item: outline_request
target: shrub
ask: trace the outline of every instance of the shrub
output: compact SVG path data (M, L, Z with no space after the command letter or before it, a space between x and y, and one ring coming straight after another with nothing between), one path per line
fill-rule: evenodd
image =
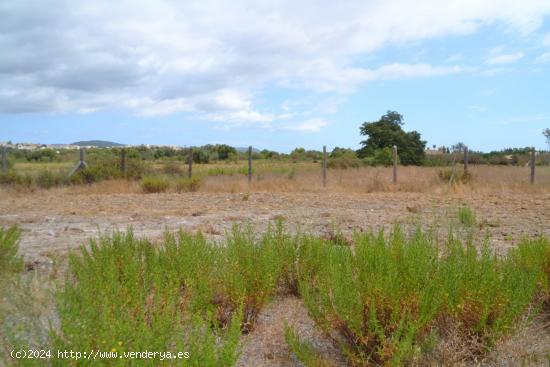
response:
M500 335L508 331L534 299L542 273L539 265L533 264L530 269L521 268L514 260L497 258L485 248L479 254L472 243L463 244L452 237L443 247L429 235L418 230L412 237L406 238L397 226L387 240L382 233L357 236L354 250L327 242L313 241L301 248L299 269L303 270L300 279L300 292L311 315L318 324L328 332L336 331L338 340L350 362L355 365L402 365L414 360L430 341L452 330L459 334L462 342L468 345L472 355L479 356L485 353ZM525 248L534 249L527 243Z
M308 367L329 367L333 365L330 362L324 359L317 353L312 345L306 341L300 339L296 331L292 328L286 325L285 326L285 331L284 333L286 342L292 352L297 358L303 366Z
M35 183L38 187L46 189L57 186L60 186L68 182L69 180L65 174L61 172L54 173L53 171L45 170L40 172L36 178Z
M461 171L450 169L443 169L438 171L438 175L439 179L443 182L452 184L461 183L465 184L470 182L473 178L472 174L468 172Z
M459 222L465 226L470 227L474 226L476 223L476 216L474 212L471 208L467 206L464 206L459 208L457 212L457 216L459 220Z
M196 177L188 178L182 178L177 180L176 183L175 187L177 192L193 192L197 191L200 187L202 183L202 178L198 177L194 176Z
M170 161L166 163L165 163L162 169L163 173L170 175L181 176L184 172L181 166L175 161Z
M385 148L377 149L374 154L374 164L376 165L389 166L393 165L393 153L392 148L387 147Z
M23 270L23 261L17 254L19 245L20 233L19 229L14 226L8 229L0 228L0 274L8 272L17 272Z
M331 153L331 157L329 158L327 166L330 168L338 168L342 169L353 168L358 168L361 164L361 160L358 159L355 151L351 150L343 150L341 149L336 152Z
M89 250L83 248L80 255L71 255L69 262L69 272L64 289L59 295L58 311L60 323L59 331L55 334L53 343L56 349L91 350L95 348L117 352L146 350L169 351L187 351L190 355L190 360L178 359L177 365L212 366L229 366L234 364L238 355L238 343L240 335L240 316L238 308L234 313L236 320L229 319L224 329L220 328L208 313L195 313L189 305L200 295L203 285L195 282L192 273L208 277L206 264L211 263L211 258L198 257L212 251L200 237L186 237L185 249L193 248L194 252L179 253L178 258L167 258L168 250L155 249L148 241L135 239L130 231L124 235L120 233L91 242ZM164 267L167 263L184 267Z
M143 191L147 193L158 193L167 191L170 186L168 179L163 177L158 177L148 176L141 179L140 185Z
M8 185L21 186L26 188L31 187L32 183L32 177L28 175L22 175L17 173L13 171L9 171L5 173L0 173L0 184L4 185Z

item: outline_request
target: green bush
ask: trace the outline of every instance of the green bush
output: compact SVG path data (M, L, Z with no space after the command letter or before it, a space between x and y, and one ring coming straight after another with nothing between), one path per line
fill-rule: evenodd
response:
M451 168L446 169L442 169L438 171L438 175L439 179L443 182L452 184L461 183L465 184L470 182L473 178L472 174L468 172L467 173L461 170L454 170Z
M176 350L189 351L192 357L182 365L207 366L232 366L238 355L238 344L241 333L252 329L257 314L279 287L286 284L285 272L291 268L295 254L294 242L279 225L257 239L250 230L234 228L223 243L207 242L201 234L196 235L180 232L177 236L166 234L163 246L153 246L149 241L136 239L129 230L127 234L118 233L92 242L88 248L82 248L80 254L70 255L69 270L64 289L59 294L58 312L60 320L60 330L55 334L54 346L58 349L89 350L95 348L120 351L143 350Z
M513 250L509 259L499 259L485 248L479 254L472 243L462 244L451 236L443 247L428 234L418 231L411 238L406 238L397 227L387 240L382 233L357 236L354 250L320 241L312 241L300 251L300 269L305 270L300 279L300 292L310 313L318 324L328 332L337 331L338 340L350 362L355 365L401 365L420 357L419 353L434 339L451 329L459 334L463 342L477 347L468 351L477 357L487 352L498 337L509 330L535 298L543 274L539 265L534 264L528 269L517 265ZM523 244L522 249L540 254L541 249L535 248L530 244ZM548 242L539 248L548 248Z
M193 192L197 191L200 187L202 183L202 178L198 177L194 176L196 177L188 178L182 178L177 180L175 186L177 192Z
M351 150L343 150L341 149L336 152L331 153L331 156L328 161L327 166L330 168L337 168L342 169L353 168L357 168L361 166L361 160L357 158L355 151Z
M388 167L389 166L393 165L393 153L392 148L387 147L385 148L377 149L374 154L374 165L379 165Z
M17 227L13 226L8 229L0 228L0 276L4 273L21 271L23 268L23 261L17 254L19 246L20 232Z
M306 341L300 339L295 329L285 325L285 339L287 344L292 352L297 358L303 366L308 367L331 367L332 365L330 362L324 359L319 355L311 344Z
M164 164L164 165L162 169L162 172L169 175L181 176L184 172L183 168L181 166L178 162L174 161L169 161Z
M170 183L167 178L163 177L146 176L141 180L140 185L143 191L147 193L159 193L167 191L170 186Z
M67 183L69 180L66 174L61 172L57 172L55 173L49 170L44 170L39 173L35 180L36 185L41 188L48 189L54 187L60 186Z
M471 208L467 206L463 206L458 209L457 214L457 215L459 222L465 226L470 227L474 226L476 223L476 216L474 212Z
M0 173L0 184L5 185L11 185L25 187L27 188L32 186L32 177L28 175L22 175L17 173L13 171L9 171L5 173Z
M96 349L121 352L128 351L189 351L190 359L177 359L176 365L205 366L229 366L234 364L238 355L238 343L240 335L240 309L234 310L224 328L219 327L211 312L194 313L191 306L194 300L200 297L202 289L212 285L196 283L194 275L207 277L212 258L200 257L212 251L200 237L190 237L180 238L180 243L185 249L194 248L195 252L178 253L177 259L167 257L174 249L158 250L147 241L135 239L131 232L107 237L92 242L89 250L83 248L80 255L71 255L69 262L70 275L67 279L64 290L59 294L58 312L60 321L60 330L55 334L53 344L56 349L89 350ZM154 362L143 360L135 363L146 365L157 364L158 360ZM167 267L166 264L183 265L178 267ZM180 245L175 243L168 243L167 247ZM104 360L104 364L110 364L109 360Z

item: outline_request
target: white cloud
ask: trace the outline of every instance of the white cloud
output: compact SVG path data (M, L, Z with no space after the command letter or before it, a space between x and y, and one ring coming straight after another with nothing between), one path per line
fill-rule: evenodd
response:
M538 56L535 60L536 63L545 63L550 62L550 52L546 52Z
M524 53L522 52L515 52L517 53L505 54L501 54L493 56L491 56L487 58L486 63L490 65L494 65L509 64L514 63L518 61L524 57Z
M282 127L282 129L288 130L292 130L302 132L319 132L321 129L329 124L328 122L322 119L318 118L314 118Z
M544 36L543 40L543 44L546 46L550 46L550 33L548 33Z
M309 0L298 2L288 0L270 1L235 0L229 5L220 1L181 2L148 0L130 1L59 2L37 1L31 5L13 0L7 0L0 7L0 35L0 112L9 113L33 112L89 112L104 109L125 107L143 116L156 116L192 111L213 119L268 124L289 111L261 111L256 96L270 84L330 92L349 92L365 83L376 80L438 76L470 71L467 67L398 62L380 66L358 64L358 60L388 45L407 45L445 36L469 34L482 27L496 23L524 35L538 28L546 15L550 14L550 2L541 0L522 1L510 0L451 0L444 2L436 0L352 0L345 3ZM508 55L492 55L494 64L516 61L524 55L519 53Z

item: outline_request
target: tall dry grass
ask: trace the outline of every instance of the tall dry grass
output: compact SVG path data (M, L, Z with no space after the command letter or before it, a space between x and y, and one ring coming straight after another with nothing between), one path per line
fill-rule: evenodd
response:
M449 184L448 180L442 180L439 176L440 170L449 170L449 168L404 166L398 168L398 184L392 184L392 167L364 167L356 169L329 169L327 173L327 187L322 186L322 174L320 168L314 169L310 166L298 166L294 169L270 172L265 166L259 173L253 173L252 184L248 183L246 175L241 174L197 175L203 177L198 192L226 192L230 193L249 192L327 192L362 193L385 192L452 193L462 194L479 193L503 194L516 192L535 193L550 193L550 167L537 167L535 184L529 183L530 171L529 167L495 166L474 166L469 167L472 178L468 183ZM143 193L138 182L120 179L103 181L89 185L77 185L50 189L50 191L79 194L110 194ZM168 178L173 181L167 192L177 192L176 187L177 176ZM3 188L0 195L17 195L18 193L8 188ZM462 171L462 166L457 166L456 171L459 175ZM19 191L20 195L28 194L28 190ZM31 191L41 191L34 187Z

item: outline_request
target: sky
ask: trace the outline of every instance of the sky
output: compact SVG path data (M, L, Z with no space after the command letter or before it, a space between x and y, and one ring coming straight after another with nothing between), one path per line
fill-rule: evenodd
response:
M541 130L550 126L550 1L546 0L399 0L299 1L277 0L255 1L47 1L3 0L0 9L0 141L66 143L82 140L102 139L128 144L197 145L221 143L287 152L296 147L321 150L322 146L360 148L359 126L366 121L375 121L388 110L396 110L404 116L404 130L418 130L428 145L449 146L460 141L474 150L488 151L510 147L532 146L548 150Z

